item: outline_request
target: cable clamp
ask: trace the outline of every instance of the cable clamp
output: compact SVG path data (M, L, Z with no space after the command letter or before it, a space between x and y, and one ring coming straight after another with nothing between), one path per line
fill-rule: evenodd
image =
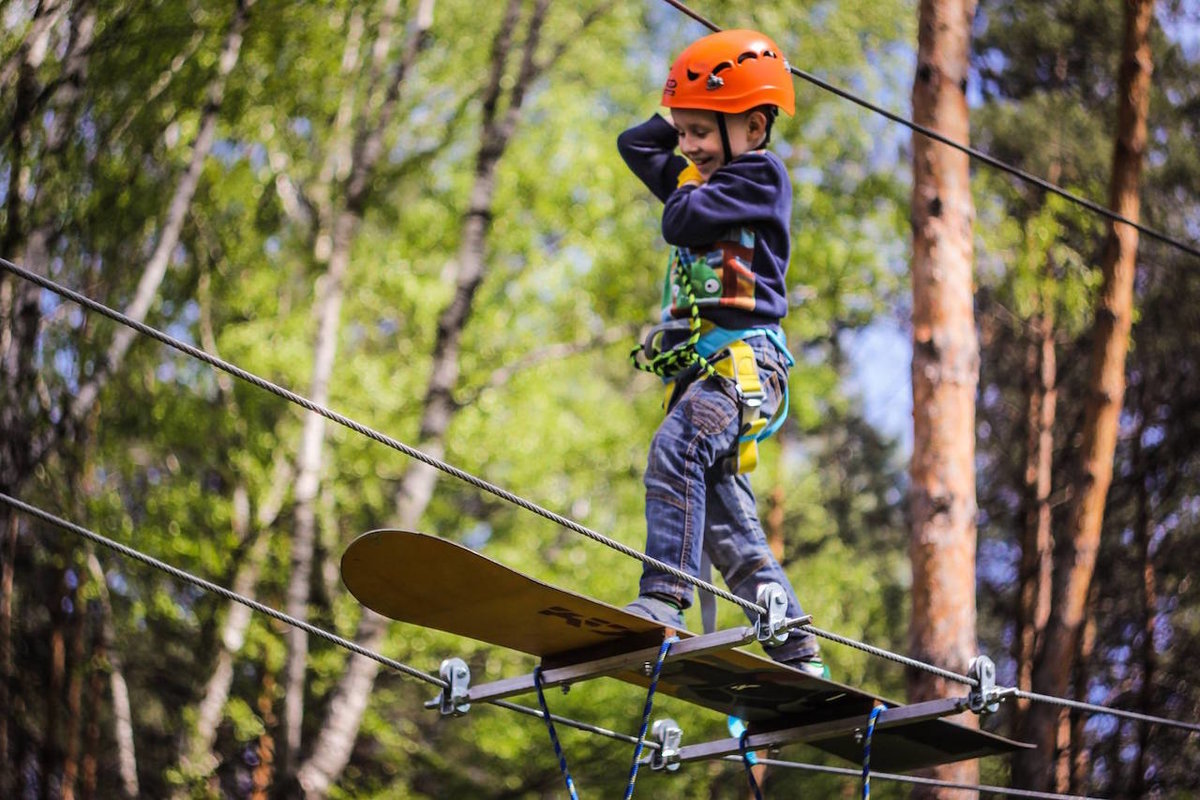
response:
M977 714L988 714L995 713L998 709L1002 693L996 686L996 670L994 662L988 657L984 655L979 655L970 662L967 673L968 677L976 681L976 685L972 687L967 697L967 707Z
M760 616L755 624L755 633L757 640L765 646L777 646L783 644L788 638L790 630L787 617L788 599L783 587L779 583L772 582L759 585L756 597L757 604L765 608L766 612Z
M469 709L471 704L467 701L469 696L470 670L467 664L461 659L456 657L443 660L440 667L440 676L447 684L435 699L425 702L425 708L438 708L442 716L463 716Z
M665 770L674 772L678 770L680 766L679 756L682 740L682 729L673 719L664 718L655 721L652 725L650 733L650 738L657 743L658 747L652 750L645 761L655 771Z

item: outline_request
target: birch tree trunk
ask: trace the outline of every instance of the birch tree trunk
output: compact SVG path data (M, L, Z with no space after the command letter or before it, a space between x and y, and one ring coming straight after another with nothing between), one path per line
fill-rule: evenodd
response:
M1125 388L1125 363L1130 336L1138 230L1122 223L1110 222L1101 264L1103 280L1093 325L1093 344L1078 475L1073 482L1074 491L1066 528L1055 555L1052 609L1033 675L1034 691L1061 697L1067 692L1086 615L1087 598L1094 570L1107 493L1111 482L1119 419ZM1154 0L1127 0L1125 7L1125 30L1118 83L1118 115L1110 193L1110 208L1135 222L1140 216L1139 186L1147 135L1147 123L1152 65L1149 32L1153 17ZM1014 784L1033 790L1048 790L1056 753L1055 735L1062 710L1047 704L1035 704L1026 715L1021 737L1038 745L1035 750L1019 753L1014 759Z
M188 166L176 186L161 227L157 232L155 247L143 268L133 299L124 310L125 315L139 322L144 321L157 295L173 253L178 245L184 222L193 201L205 163L212 149L228 80L239 59L250 8L256 0L237 0L234 13L225 36L217 69L206 90L206 100ZM70 417L80 421L89 414L108 376L118 369L138 333L128 326L117 326L102 366L92 378L83 382L71 407Z
M469 318L476 292L485 275L487 238L491 223L496 169L519 122L527 86L549 65L534 61L549 0L538 0L530 14L518 72L511 89L506 92L503 79L514 48L513 37L520 18L521 0L509 0L493 45L491 79L483 98L483 120L468 208L463 217L460 248L456 260L446 271L455 282L454 296L439 317L430 376L424 398L420 432L420 448L435 459L444 456L444 435L457 409L452 396L458 381L461 336ZM346 767L380 664L353 654L331 700L329 710L311 755L299 771L299 784L306 797L323 798ZM413 462L404 473L396 494L396 521L400 527L416 527L429 502L438 477L437 470L421 462ZM357 643L373 651L381 647L389 620L364 608L355 637ZM508 108L501 114L498 107L507 93Z
M196 711L196 722L193 729L181 736L179 769L185 777L199 777L211 774L218 764L211 751L233 681L235 660L243 645L253 612L243 604L230 602L221 631L217 659ZM240 562L231 588L236 593L254 599L259 573L268 553L270 537L262 533L273 525L279 514L292 472L286 461L280 458L276 463L272 486L252 523L250 517L249 500L244 486L239 485L234 492L234 528L240 541L253 540ZM185 784L175 793L175 797L186 797L189 789Z
M131 706L121 658L115 647L112 608L104 571L94 552L89 548L87 555L87 568L96 587L101 607L100 642L97 648L98 656L107 661L113 708L113 737L116 743L118 767L124 798L135 798L139 796L139 788Z
M333 201L333 184L324 181L316 190L319 197L326 199L321 208L322 229L315 239L317 261L328 259L327 268L317 284L317 331L311 380L307 396L317 404L326 405L336 353L344 291L343 283L349 264L351 248L363 214L369 186L383 149L383 140L399 102L401 85L426 34L416 25L409 49L399 60L387 89L383 107L376 119L370 116L370 100L380 92L378 85L368 86L366 104L357 110L345 103L340 106L334 140L321 175L331 181L346 173L342 202ZM316 540L316 504L323 461L326 419L312 413L306 417L297 458L295 525L291 543L291 570L286 603L286 613L302 619L307 616ZM307 633L294 627L287 634L288 652L284 675L284 704L278 769L285 787L291 785L299 764L308 642ZM391 46L391 31L400 8L397 0L386 3L371 66L372 83L381 83ZM354 14L342 64L343 76L350 77L358 71L362 17ZM355 122L357 129L351 134L349 126Z
M913 172L912 209L913 356L912 371L914 431L910 495L913 602L909 650L912 657L962 673L977 652L975 586L976 514L974 451L975 402L979 365L973 306L973 211L967 155L917 134L913 139ZM914 120L964 145L970 140L965 91L974 0L921 0L919 7L918 62L912 97ZM908 697L913 702L943 697L962 688L922 671L908 672ZM971 761L935 768L929 772L939 780L978 783L978 762ZM911 796L925 799L974 796L960 790L917 786Z

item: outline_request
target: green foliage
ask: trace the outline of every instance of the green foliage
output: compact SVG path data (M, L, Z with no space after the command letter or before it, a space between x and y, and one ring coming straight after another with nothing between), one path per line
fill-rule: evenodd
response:
M659 385L627 368L627 352L653 314L666 253L658 231L659 206L628 172L614 149L617 133L655 110L666 56L698 31L659 11L613 6L579 35L587 4L550 7L540 58L565 41L563 58L534 84L498 171L486 249L487 272L464 331L454 418L443 442L446 461L637 548L644 543L641 476L647 444L661 415ZM887 313L903 291L904 186L894 174L896 143L881 142L879 123L802 84L800 110L777 129L776 145L794 177L793 312L785 323L799 361L792 375L793 417L754 477L764 506L779 487L787 571L821 626L892 648L902 646L906 576L895 448L869 428L846 389L838 335ZM286 388L302 392L311 380L315 303L323 291L328 217L347 200L322 181L344 145L337 114L343 101L365 99L371 69L342 70L345 48L359 29L364 59L380 31L380 7L343 2L315 5L258 0L227 88L218 133L149 322ZM262 525L256 517L270 506L277 462L294 460L304 416L296 406L141 339L103 387L98 408L78 443L67 442L30 481L29 500L68 510L89 527L222 585L230 585L259 536L270 539L255 593L262 602L282 607L290 579L291 490L284 486L282 511ZM479 101L501 4L438 3L430 43L404 80L394 122L385 131L385 156L354 234L329 406L401 441L417 443L439 314L447 303L479 144ZM79 100L79 134L56 152L36 135L27 159L39 191L28 218L53 229L54 259L32 266L119 308L131 297L191 151L230 10L166 3L146 15L101 2L98 41ZM245 635L213 750L218 763L208 785L179 767L178 744L211 675L228 611L225 603L147 568L101 553L112 598L116 639L131 690L143 794L163 797L183 782L198 795L240 796L264 735L278 736L284 625L256 615ZM541 720L487 707L447 722L420 708L433 687L386 671L378 681L351 761L333 797L545 796L559 791ZM483 547L489 555L536 577L620 605L635 593L640 564L459 483L443 478L421 527ZM353 535L391 522L407 458L330 422L319 512L322 529L310 620L352 637L361 611L337 581L337 556ZM902 56L890 48L911 35L911 10L883 2L745 8L721 2L707 12L728 24L756 25L775 34L797 66L878 83ZM35 422L45 429L68 408L72 390L99 368L117 327L50 300L38 346L50 408ZM529 670L529 658L399 624L390 631L382 652L432 674L444 656L466 657L478 681ZM79 568L70 540L42 549L48 530L34 525L21 544L31 569L18 575L19 638L40 642L53 627L46 576ZM634 687L603 680L551 698L553 711L626 733L635 732L644 695ZM579 785L612 794L623 784L631 748L600 737L563 733ZM667 798L742 791L737 763L692 767L675 776L642 775L642 792ZM312 742L347 659L340 647L314 640L308 665L304 735ZM898 697L901 676L854 651L826 647L837 677ZM690 741L725 734L716 716L663 697L659 707L683 723ZM39 644L17 654L21 688L41 692L48 653ZM780 772L771 778L778 791L839 791L838 779ZM105 749L99 795L118 792L111 749ZM43 731L44 713L26 707L22 723L31 735ZM248 522L234 503L239 490L250 500ZM92 602L99 589L84 582L79 597ZM739 609L722 607L723 620L739 621ZM19 34L5 32L5 54Z

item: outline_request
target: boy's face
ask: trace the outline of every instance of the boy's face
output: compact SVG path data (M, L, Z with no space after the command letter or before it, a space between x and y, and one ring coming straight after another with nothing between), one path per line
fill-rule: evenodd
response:
M716 112L698 109L671 109L673 124L679 135L679 147L682 154L694 163L706 181L724 164L724 152L717 122ZM735 158L761 145L765 132L766 116L760 111L751 111L746 113L725 115L731 155Z

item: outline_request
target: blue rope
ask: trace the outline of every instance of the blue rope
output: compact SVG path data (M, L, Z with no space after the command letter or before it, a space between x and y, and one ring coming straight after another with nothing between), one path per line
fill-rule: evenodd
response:
M566 759L557 736L553 722L545 700L543 688L542 668L539 664L534 670L533 675L538 699L559 764L571 800L579 800L573 780L569 772Z
M870 794L870 761L871 743L877 718L886 707L882 705L877 705L871 709L864 739L864 749L862 779L862 800L869 800Z
M628 800L632 798L639 766L639 762L648 728L653 706L653 700L664 661L671 646L674 642L678 641L678 637L672 636L663 641L652 675L643 714L639 736L634 751L628 782L624 796L624 800Z
M748 725L742 732L739 738L740 750L747 778L756 800L763 800L759 785L753 774L752 767L756 762L751 751L748 750L748 739L750 734Z

